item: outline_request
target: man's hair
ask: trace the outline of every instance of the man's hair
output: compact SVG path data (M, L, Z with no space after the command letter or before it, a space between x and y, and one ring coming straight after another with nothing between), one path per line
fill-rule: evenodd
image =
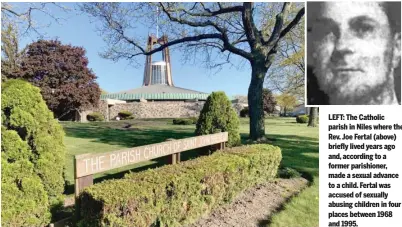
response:
M400 20L401 10L401 2L381 2L379 3L382 8L383 8L384 12L387 16L392 34L399 33L401 32L400 28L401 18Z

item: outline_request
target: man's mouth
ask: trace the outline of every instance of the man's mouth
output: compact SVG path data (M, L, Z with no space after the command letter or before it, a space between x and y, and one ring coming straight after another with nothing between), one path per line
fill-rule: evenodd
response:
M336 67L338 68L334 68L333 71L333 72L338 73L352 73L359 72L363 72L365 71L359 68L351 67Z

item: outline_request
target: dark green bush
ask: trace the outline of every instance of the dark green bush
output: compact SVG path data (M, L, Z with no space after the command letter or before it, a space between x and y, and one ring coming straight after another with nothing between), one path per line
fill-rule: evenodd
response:
M309 117L308 115L300 115L296 117L296 122L299 123L308 123Z
M243 108L240 112L240 117L249 117L249 109L250 108L247 107Z
M229 202L240 192L257 184L268 181L276 176L278 167L281 160L281 152L279 148L270 145L260 144L256 145L237 147L216 152L209 156L202 157L175 165L167 165L157 169L153 169L137 173L127 174L124 179L106 181L87 188L79 197L81 204L80 216L82 217L79 225L84 226L179 226L191 223L220 205Z
M64 133L62 128L54 118L41 96L39 88L33 86L27 82L19 80L9 80L2 84L1 105L2 116L1 145L1 156L2 184L1 188L2 206L1 222L3 226L44 226L50 222L51 215L50 210L63 202L64 180L63 174L65 154L65 147L63 143Z
M287 179L301 177L301 175L297 170L287 167L283 168L280 168L278 171L278 177L282 178L286 178Z
M196 124L192 122L195 122L191 119L181 118L176 118L178 119L173 119L173 124L176 125L187 125Z
M224 92L213 92L208 98L204 105L197 122L195 131L196 135L200 135L211 134L219 132L228 132L228 146L235 146L240 144L239 123L240 125L239 119L228 98Z
M118 116L123 120L130 119L134 119L133 113L132 113L128 111L122 111L118 113Z
M196 124L198 120L198 118L196 117L189 117L191 118L188 118L192 120L192 124Z
M104 121L104 117L101 113L95 112L91 113L87 115L87 120L90 121Z

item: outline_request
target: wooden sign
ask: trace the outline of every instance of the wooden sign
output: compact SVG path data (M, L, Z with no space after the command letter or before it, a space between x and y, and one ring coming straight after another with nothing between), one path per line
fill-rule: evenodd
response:
M153 159L164 156L211 145L226 142L228 139L228 132L221 132L221 133L199 136L188 138L175 140L126 149L104 153L95 153L79 155L75 156L75 178L79 178L97 173L102 172L136 163Z

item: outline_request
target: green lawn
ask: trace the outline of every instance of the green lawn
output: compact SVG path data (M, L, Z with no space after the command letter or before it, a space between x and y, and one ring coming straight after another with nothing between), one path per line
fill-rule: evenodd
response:
M319 223L319 177L318 128L310 128L303 124L296 124L291 121L283 119L266 120L266 130L268 137L273 140L272 144L281 147L283 159L282 160L282 165L296 169L304 175L310 182L310 186L288 202L281 210L270 218L267 226L276 227L317 227Z
M311 181L311 186L292 199L284 206L282 210L268 220L269 226L298 227L313 227L318 226L318 128L310 128L303 124L295 124L295 118L280 118L275 117L266 119L265 123L267 136L272 144L281 147L283 156L282 165L294 168L302 172L304 176ZM73 169L73 157L78 154L114 151L119 149L155 143L164 141L169 138L182 138L194 136L195 125L191 125L185 126L173 125L171 119L136 119L136 120L113 122L85 123L62 122L66 132L65 143L67 147L66 164L66 176L68 183L66 194L71 195L73 192L73 178L74 174ZM148 168L162 165L167 162L167 157L162 158L118 169L105 173L94 175L95 183L106 179L122 177L128 170L135 171L140 171ZM247 139L249 130L249 119L241 119L241 125L240 130L243 142L245 143ZM197 157L198 153L196 150L182 153L182 160L185 160ZM128 129L123 128L127 124L133 125Z
M71 196L74 192L74 155L89 153L99 153L113 151L126 148L161 142L165 141L169 138L173 138L177 139L194 136L195 125L173 125L171 119L157 119L147 120L143 120L134 120L114 122L81 123L69 122L62 122L65 132L65 143L67 148L66 161L66 168L65 172L67 183L66 194ZM168 160L166 156L161 158L136 164L116 169L104 173L94 174L94 183L107 179L116 178L120 178L129 171L140 171L148 168L152 168L166 164ZM182 160L187 160L197 156L196 150L182 153ZM129 124L133 125L128 129L122 128Z

